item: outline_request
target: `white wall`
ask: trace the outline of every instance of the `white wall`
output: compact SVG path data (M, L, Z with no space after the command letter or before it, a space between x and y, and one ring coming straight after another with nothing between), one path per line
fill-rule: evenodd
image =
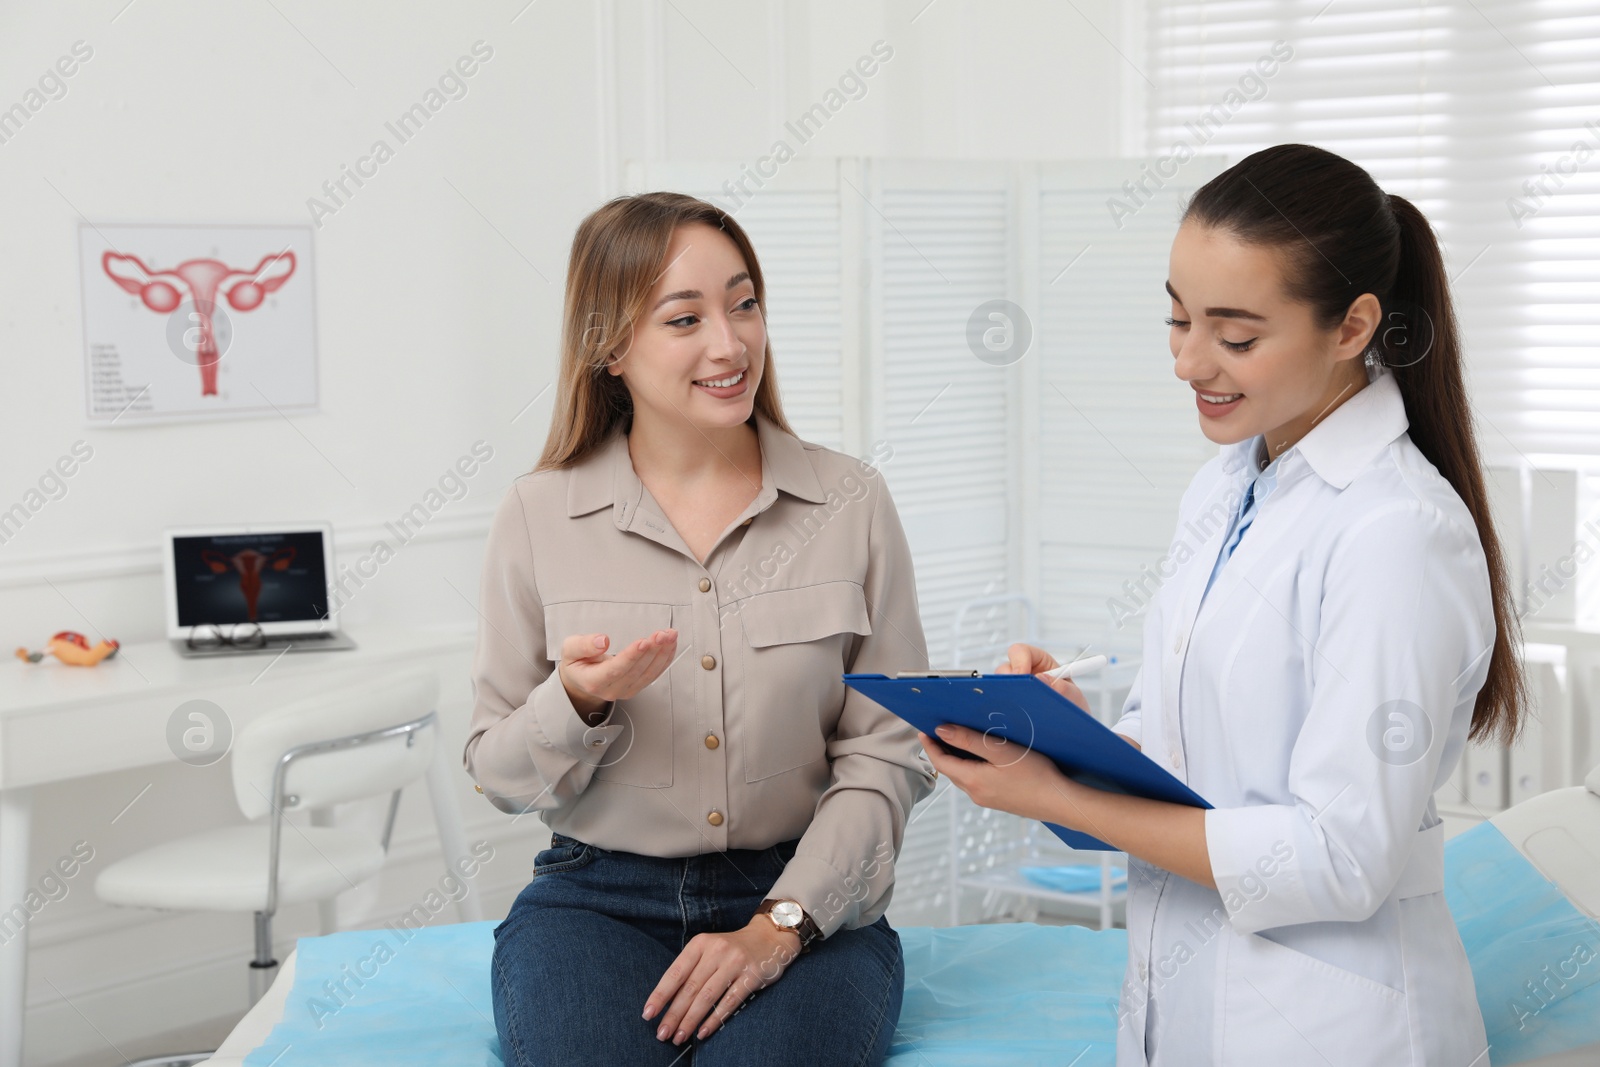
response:
M157 542L163 525L322 516L333 522L342 559L361 553L479 439L494 447L494 461L346 609L352 630L373 619L471 628L480 548L488 514L511 479L533 465L549 422L552 382L566 248L578 220L618 187L626 160L753 159L880 39L895 55L804 150L807 154L956 158L1113 156L1138 116L1124 106L1135 47L1113 2L981 4L966 0L772 0L598 0L592 3L203 3L198 0L35 2L0 7L0 100L8 106L80 39L94 50L66 87L0 147L0 293L0 508L17 500L80 438L95 454L0 550L0 644L37 646L60 628L136 642L163 635ZM76 231L81 222L308 223L311 198L480 39L494 50L468 87L315 232L320 412L311 415L182 425L91 427L85 423ZM35 921L29 998L30 1064L112 1053L83 1016L125 1050L152 1034L242 1008L249 918L135 915L98 906L85 880ZM235 819L223 764L203 771L177 765L38 790L29 878L85 836L102 863L165 838ZM342 907L347 920L375 924L417 898L438 876L433 830L420 796L406 799L392 868ZM490 836L499 851L484 886L489 914L501 913L523 881L539 834L476 803L463 776L469 839ZM471 698L465 656L445 660L448 729L459 737ZM289 910L278 926L282 940L314 929L310 909ZM151 789L126 819L107 820L148 783Z

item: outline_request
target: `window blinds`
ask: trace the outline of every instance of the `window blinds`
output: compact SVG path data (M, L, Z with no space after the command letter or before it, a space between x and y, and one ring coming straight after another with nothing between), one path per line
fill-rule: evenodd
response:
M1385 189L1413 200L1437 228L1454 282L1481 445L1492 460L1557 465L1600 461L1600 9L1590 0L1334 0L1232 0L1228 2L1148 0L1146 72L1149 80L1147 144L1152 168L1188 150L1222 153L1232 162L1260 148L1283 142L1313 143L1365 166Z

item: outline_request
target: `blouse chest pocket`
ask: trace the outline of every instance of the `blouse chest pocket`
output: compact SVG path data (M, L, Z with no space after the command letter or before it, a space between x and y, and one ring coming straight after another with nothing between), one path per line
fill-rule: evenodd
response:
M760 593L743 600L739 610L745 638L743 671L748 698L740 713L739 747L743 751L747 782L754 782L825 759L827 737L842 707L846 691L841 679L852 636L872 634L865 596L860 586L847 580Z
M663 788L673 784L673 703L670 667L631 699L617 701L610 722L624 728L600 758L593 775L595 780L630 786ZM560 664L563 640L575 634L605 633L609 638L608 652L613 652L658 631L673 628L672 604L587 601L575 601L545 605L546 655L553 664ZM680 630L678 648L683 648L689 636Z

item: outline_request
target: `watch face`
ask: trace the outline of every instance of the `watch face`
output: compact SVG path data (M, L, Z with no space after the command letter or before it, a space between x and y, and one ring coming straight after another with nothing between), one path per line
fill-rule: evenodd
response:
M771 915L777 925L785 927L798 927L803 919L803 911L800 905L793 901L779 901L772 906Z

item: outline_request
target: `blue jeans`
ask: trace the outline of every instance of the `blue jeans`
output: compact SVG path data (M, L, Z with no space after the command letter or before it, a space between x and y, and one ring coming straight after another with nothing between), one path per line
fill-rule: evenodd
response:
M734 850L688 858L662 859L603 849L557 834L535 860L535 875L496 930L491 975L496 1026L506 1067L573 1065L780 1067L866 1067L880 1063L889 1048L901 1008L905 972L899 939L884 917L858 930L840 929L796 958L775 983L755 993L704 1042L692 1036L681 1046L654 1038L665 1011L649 1022L641 1017L646 999L689 940L701 932L730 932L745 927L794 852L797 842L785 842L763 850Z

